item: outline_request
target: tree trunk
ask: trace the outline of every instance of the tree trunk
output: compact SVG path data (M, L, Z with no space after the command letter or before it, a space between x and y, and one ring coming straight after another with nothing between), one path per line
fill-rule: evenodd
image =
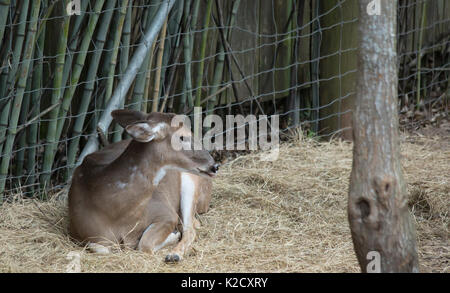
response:
M418 272L418 260L416 248L415 228L408 209L408 197L400 163L397 106L397 87L396 18L397 0L381 1L359 0L360 24L360 49L358 55L358 72L355 108L353 114L353 134L354 138L353 161L349 192L348 214L354 247L362 272ZM381 13L377 15L368 15L367 10L368 4L381 3Z

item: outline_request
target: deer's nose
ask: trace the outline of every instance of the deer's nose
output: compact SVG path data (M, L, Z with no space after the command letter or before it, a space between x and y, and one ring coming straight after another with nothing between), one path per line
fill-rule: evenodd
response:
M217 173L218 170L220 166L221 165L217 163L213 165L210 169L211 172L213 173Z

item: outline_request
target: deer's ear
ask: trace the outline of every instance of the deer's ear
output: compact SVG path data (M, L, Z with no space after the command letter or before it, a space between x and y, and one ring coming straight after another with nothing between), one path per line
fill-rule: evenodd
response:
M125 128L130 125L134 124L139 121L143 121L147 120L148 115L142 112L133 110L128 110L123 109L119 110L113 110L111 114L113 118L118 124L124 128Z
M167 134L167 130L168 126L166 123L162 122L156 124L145 122L139 122L125 127L125 131L132 136L134 140L141 142L149 142L153 140L160 140L164 138Z

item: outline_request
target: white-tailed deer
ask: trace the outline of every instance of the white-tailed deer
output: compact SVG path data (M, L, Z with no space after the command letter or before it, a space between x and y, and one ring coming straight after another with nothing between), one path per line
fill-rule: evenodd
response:
M169 262L179 262L195 238L195 213L203 213L208 210L211 193L211 177L215 176L219 166L206 150L183 150L177 151L171 146L172 136L191 136L191 131L183 126L172 127L171 122L174 114L155 113L147 114L141 112L128 110L117 110L112 112L113 117L133 138L109 145L103 149L87 156L74 173L69 193L70 235L97 253L108 253L110 244L117 243L147 252L153 252L169 244L176 243L180 237L180 232L176 232L177 225L182 223L182 238L165 260Z

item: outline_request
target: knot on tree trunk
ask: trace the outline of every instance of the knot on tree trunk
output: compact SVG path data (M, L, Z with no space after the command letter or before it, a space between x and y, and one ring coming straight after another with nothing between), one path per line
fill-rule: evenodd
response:
M378 206L383 208L385 210L389 208L389 199L391 198L393 191L395 188L396 181L395 177L394 177L390 175L383 175L379 176L375 176L373 180L373 188L375 192L376 195L376 199L378 203Z

